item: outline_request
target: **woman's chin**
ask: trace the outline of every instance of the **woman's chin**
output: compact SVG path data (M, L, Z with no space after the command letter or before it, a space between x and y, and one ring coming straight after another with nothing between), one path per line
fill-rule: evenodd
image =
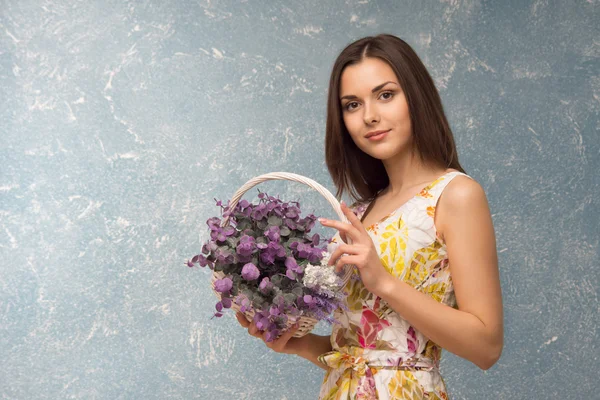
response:
M393 158L399 153L397 152L391 151L387 150L389 151L370 151L366 152L368 155L376 159L384 162Z

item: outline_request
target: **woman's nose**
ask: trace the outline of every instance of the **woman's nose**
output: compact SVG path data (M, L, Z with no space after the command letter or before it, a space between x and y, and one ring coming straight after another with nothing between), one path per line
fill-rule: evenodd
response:
M363 117L365 124L370 125L379 122L379 115L376 106L372 105L365 104L364 109L364 113Z

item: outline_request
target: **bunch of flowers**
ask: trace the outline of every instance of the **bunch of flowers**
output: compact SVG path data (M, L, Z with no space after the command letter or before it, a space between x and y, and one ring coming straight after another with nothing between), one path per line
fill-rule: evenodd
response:
M302 316L330 322L336 322L331 315L336 308L343 306L342 280L327 263L329 256L325 242L330 242L311 232L317 218L311 214L304 218L300 217L300 204L296 202L286 202L259 191L259 201L256 205L242 199L233 209L219 201L215 203L220 207L223 219L229 217L229 225L221 227L222 221L218 216L208 219L207 224L210 230L210 238L203 244L201 253L193 257L186 265L192 267L198 264L202 267L209 267L223 277L214 282L214 290L220 294L220 300L216 304L216 317L221 317L225 309L231 308L234 302L242 313L253 309L256 326L262 331L267 331L267 341L275 340L288 326L288 322L295 323Z

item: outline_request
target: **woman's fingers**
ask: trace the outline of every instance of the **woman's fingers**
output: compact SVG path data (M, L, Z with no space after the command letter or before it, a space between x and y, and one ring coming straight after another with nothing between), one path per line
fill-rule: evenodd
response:
M241 312L236 312L236 317L238 321L244 328L248 328L250 325L250 323L246 318Z
M348 243L347 237L345 233L340 233L340 237L344 243Z
M358 265L360 261L360 257L359 256L349 255L348 255L340 257L336 262L335 265L335 272L337 273L341 272L345 265Z
M249 322L246 318L244 314L240 312L236 312L236 317L238 321L243 327L248 329L248 333L252 336L261 339L268 347L277 352L284 352L288 343L293 336L299 329L299 324L294 325L289 329L282 334L279 338L270 342L267 341L267 331L260 331L253 322Z
M277 339L271 342L266 342L266 332L264 338L266 345L275 351L279 352L283 352L287 345L290 340L293 336L299 329L299 323L291 327L286 331Z
M330 258L328 265L333 265L342 255L347 254L353 254L354 250L353 246L344 244L340 244L334 251L331 255Z
M352 241L352 242L356 242L359 238L360 233L352 224L339 221L335 220L331 220L323 218L319 218L319 222L324 226L330 227L335 229L339 231L341 238L343 235L344 242L347 243L348 236Z
M360 231L365 230L364 227L361 222L351 209L342 201L341 204L341 208L344 213L350 224L360 232Z
M236 312L236 317L238 321L243 327L248 329L248 333L252 336L257 337L261 337L262 335L262 331L261 333L253 322L248 321L244 314L240 312Z
M249 328L248 330L249 334L253 336L260 337L262 332L259 332L259 330L256 325L257 324L251 323Z
M323 218L319 218L320 223L325 226L331 227L339 231L340 236L345 243L348 243L347 238L351 239L353 243L357 242L367 233L366 230L359 219L349 207L343 202L341 204L341 208L348 221L347 223L340 221L330 220Z

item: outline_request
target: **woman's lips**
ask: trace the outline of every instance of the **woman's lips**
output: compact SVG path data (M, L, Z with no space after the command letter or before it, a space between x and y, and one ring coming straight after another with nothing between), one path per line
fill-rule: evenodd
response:
M373 134L369 134L367 137L368 140L375 141L381 140L385 137L386 137L389 130L385 131L382 131L376 132Z

